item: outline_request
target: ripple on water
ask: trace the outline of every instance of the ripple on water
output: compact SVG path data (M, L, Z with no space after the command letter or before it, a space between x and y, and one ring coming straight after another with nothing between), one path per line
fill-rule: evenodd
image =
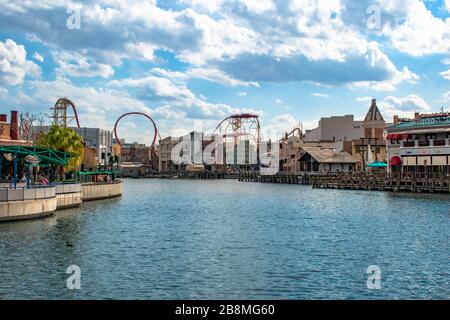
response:
M40 220L0 224L0 298L99 299L203 299L311 299L450 298L448 262L449 255L450 197L446 195L420 195L314 189L304 186L242 183L235 181L151 180L124 180L125 193L122 198L86 203L80 208L57 212L56 216ZM82 272L82 289L75 292L65 289L66 269L71 264L80 265ZM382 290L368 290L366 269L369 265L378 265L382 271ZM66 247L66 241L73 243L74 247Z

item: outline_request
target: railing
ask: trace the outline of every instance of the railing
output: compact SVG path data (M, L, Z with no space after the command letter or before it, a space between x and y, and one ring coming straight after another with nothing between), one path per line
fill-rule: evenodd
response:
M425 141L422 140L418 142L418 146L421 147L425 147L430 146L430 141L427 140Z
M122 181L118 179L116 179L116 180L104 182L105 181L97 182L86 182L82 183L83 187L85 185L105 185L118 184L122 183Z
M31 188L23 187L15 188L17 189L4 187L0 188L0 202L16 201L35 200L41 199L54 198L56 193L56 188L53 184L48 186L38 186Z
M434 140L434 146L444 146L446 145L446 141L444 140Z
M406 141L404 142L403 143L403 147L413 147L415 146L415 142L413 141Z
M64 194L71 193L82 192L82 190L81 183L75 183L71 182L69 183L57 183L55 187L56 187L56 194Z

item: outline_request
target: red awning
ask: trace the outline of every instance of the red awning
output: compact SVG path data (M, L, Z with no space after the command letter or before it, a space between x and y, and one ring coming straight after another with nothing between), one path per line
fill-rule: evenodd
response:
M401 165L402 163L402 161L400 157L398 156L393 156L390 160L389 164L392 168L392 166Z
M408 134L388 134L387 136L387 140L406 140L410 138L410 135Z

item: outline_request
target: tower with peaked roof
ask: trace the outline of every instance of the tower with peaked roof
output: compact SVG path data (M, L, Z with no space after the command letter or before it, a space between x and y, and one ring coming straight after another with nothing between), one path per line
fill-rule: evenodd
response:
M357 161L356 170L361 170L365 171L367 169L367 165L375 161L379 161L383 162L386 161L386 143L383 137L386 124L376 103L376 99L372 99L372 103L362 124L363 132L363 136L359 139L352 140L352 155Z
M372 102L368 112L363 122L364 138L371 138L382 139L384 130L386 124L376 103L376 99L372 99Z

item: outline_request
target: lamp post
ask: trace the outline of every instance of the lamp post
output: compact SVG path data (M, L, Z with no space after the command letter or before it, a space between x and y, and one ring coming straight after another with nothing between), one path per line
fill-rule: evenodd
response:
M18 171L17 164L18 166L17 161L17 152L15 152L14 157L13 179L14 189L18 188L17 187L17 169Z
M40 163L40 159L36 156L29 155L25 157L25 160L27 164L27 170L26 174L27 180L27 187L29 188L31 184L31 180L30 178L31 174L30 173L30 169L31 165L36 165Z

